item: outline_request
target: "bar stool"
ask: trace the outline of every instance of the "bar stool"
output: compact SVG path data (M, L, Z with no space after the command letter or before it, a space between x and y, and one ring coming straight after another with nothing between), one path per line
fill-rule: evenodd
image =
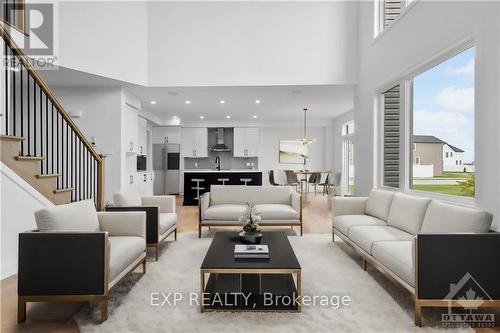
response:
M253 180L254 179L248 178L240 178L240 182L244 182L244 185L247 186L247 184Z
M206 182L205 181L205 179L191 179L191 181L196 183L196 186L191 188L191 189L196 190L197 195L194 199L194 200L198 200L198 204L199 203L200 195L200 190L204 190L205 189L204 187L200 187L200 183Z
M226 181L227 183L229 180L229 178L218 178L217 181L222 182L223 187L224 186Z

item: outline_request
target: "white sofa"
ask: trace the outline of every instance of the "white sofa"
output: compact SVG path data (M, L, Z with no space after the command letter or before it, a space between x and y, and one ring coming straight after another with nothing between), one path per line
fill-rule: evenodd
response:
M432 258L421 259L420 266L417 266L418 258L418 244L421 239L437 242L435 248L425 253L426 249L421 249L425 255L434 251L439 252L446 242L458 241L457 235L478 235L469 237L464 241L479 242L478 234L485 234L489 239L492 235L488 235L492 221L492 217L489 213L476 209L464 207L422 197L414 196L392 191L382 190L372 190L369 197L336 197L332 198L333 235L337 235L363 257L363 267L366 271L366 265L368 261L392 280L415 295L416 313L416 324L420 325L420 307L436 303L421 301L416 291L418 287L417 283L419 274L425 279L436 279L431 272L419 272L418 267L431 267ZM450 255L454 249L450 249Z
M130 273L141 265L146 273L146 263L145 212L96 212L93 201L87 200L73 203L40 210L34 214L38 230L20 233L19 238L18 306L18 321L23 322L26 317L26 303L48 301L101 301L101 321L107 320L108 294Z
M143 196L136 190L128 190L130 191L115 192L113 196L115 206L106 206L106 211L142 211L146 212L146 234L147 246L155 248L155 257L158 261L159 253L159 246L169 235L174 234L174 240L177 240L177 218L175 196L171 195Z
M201 237L202 227L219 226L236 226L240 225L239 218L245 214L247 208L246 201L254 206L255 213L261 217L260 226L299 226L301 236L302 234L302 204L301 195L288 186L251 186L229 185L212 185L209 192L204 193L201 197L199 211L199 237Z

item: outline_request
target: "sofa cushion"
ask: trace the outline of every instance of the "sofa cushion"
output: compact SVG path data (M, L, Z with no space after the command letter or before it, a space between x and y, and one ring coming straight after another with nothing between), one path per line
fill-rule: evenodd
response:
M212 185L210 189L210 197L211 205L228 204L244 204L245 202L249 202L253 204L291 204L291 198L292 188L287 186L251 186L229 185L224 186L220 185Z
M247 205L235 204L217 204L219 205L214 205L205 210L202 217L206 220L231 220L238 221L238 219L246 213L247 209Z
M253 207L254 213L260 216L264 220L273 220L294 219L299 219L300 217L298 212L293 208L289 205L279 204L258 204Z
M449 233L460 233L469 232L476 233L489 232L492 221L492 215L486 212L476 209L459 206L438 201L432 200L427 209L422 225L421 232L424 233L442 232Z
M109 270L108 281L110 282L124 270L129 265L141 255L146 249L145 239L141 237L129 236L114 236L109 238Z
M113 195L114 204L117 206L141 206L142 204L142 199L141 195L138 191L134 190L128 190L130 191L116 192Z
M35 212L35 218L38 230L43 231L72 231L93 232L100 231L98 218L93 200L84 200L68 204L55 206L50 208L42 209Z
M387 221L389 225L415 235L419 232L428 206L431 200L430 199L414 196L407 195L402 193L396 193L393 198Z
M365 208L365 213L372 216L376 217L385 221L387 221L388 216L392 200L394 196L394 192L392 191L383 190L375 189L370 192Z
M354 226L377 225L387 225L384 221L374 217L366 215L342 215L333 217L333 227L345 235L348 235L349 229Z
M382 241L380 242L374 242L372 250L372 255L383 265L400 278L413 287L415 286L415 275L414 270L413 249L412 251L413 241Z
M367 252L371 254L372 252L372 247L375 242L386 241L391 241L412 240L413 235L410 234L393 227L389 226L354 226L349 229L348 237L357 245Z
M177 219L177 214L175 213L160 213L159 216L159 226L160 234L162 234L170 229L174 226L176 225Z

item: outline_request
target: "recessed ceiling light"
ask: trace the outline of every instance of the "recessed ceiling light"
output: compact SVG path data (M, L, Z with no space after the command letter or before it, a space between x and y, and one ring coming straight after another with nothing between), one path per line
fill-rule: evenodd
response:
M220 100L220 104L225 104L225 100Z
M191 104L191 101L187 100L184 102L187 104Z
M201 114L200 119L204 119L204 116L202 115Z
M226 118L229 119L232 117L229 115L227 115Z
M255 119L259 117L257 115L253 115L254 120Z
M151 100L150 102L153 106L154 105L157 103L155 100Z
M255 103L258 104L261 102L261 101L257 99L256 101L255 99Z

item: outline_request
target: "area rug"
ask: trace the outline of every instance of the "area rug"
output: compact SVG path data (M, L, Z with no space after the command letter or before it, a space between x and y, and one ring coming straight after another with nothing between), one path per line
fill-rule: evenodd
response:
M345 243L338 241L332 244L331 235L310 235L288 237L302 267L302 291L304 295L348 296L351 304L335 308L332 304L304 306L301 313L245 312L209 312L201 313L196 305L189 302L187 294L199 292L199 268L211 241L211 236L199 239L195 233L179 234L179 240L163 245L159 262L148 262L146 275L142 275L139 270L110 295L108 320L100 325L98 304L89 303L75 318L82 332L257 332L261 333L272 332L413 332L441 330L440 314L447 309L424 310L424 328L415 327L413 323L413 304L408 294L392 284L373 267L363 272L360 260ZM170 293L180 293L185 298L174 305L170 296L170 305L152 305L152 296L158 298L158 293Z

